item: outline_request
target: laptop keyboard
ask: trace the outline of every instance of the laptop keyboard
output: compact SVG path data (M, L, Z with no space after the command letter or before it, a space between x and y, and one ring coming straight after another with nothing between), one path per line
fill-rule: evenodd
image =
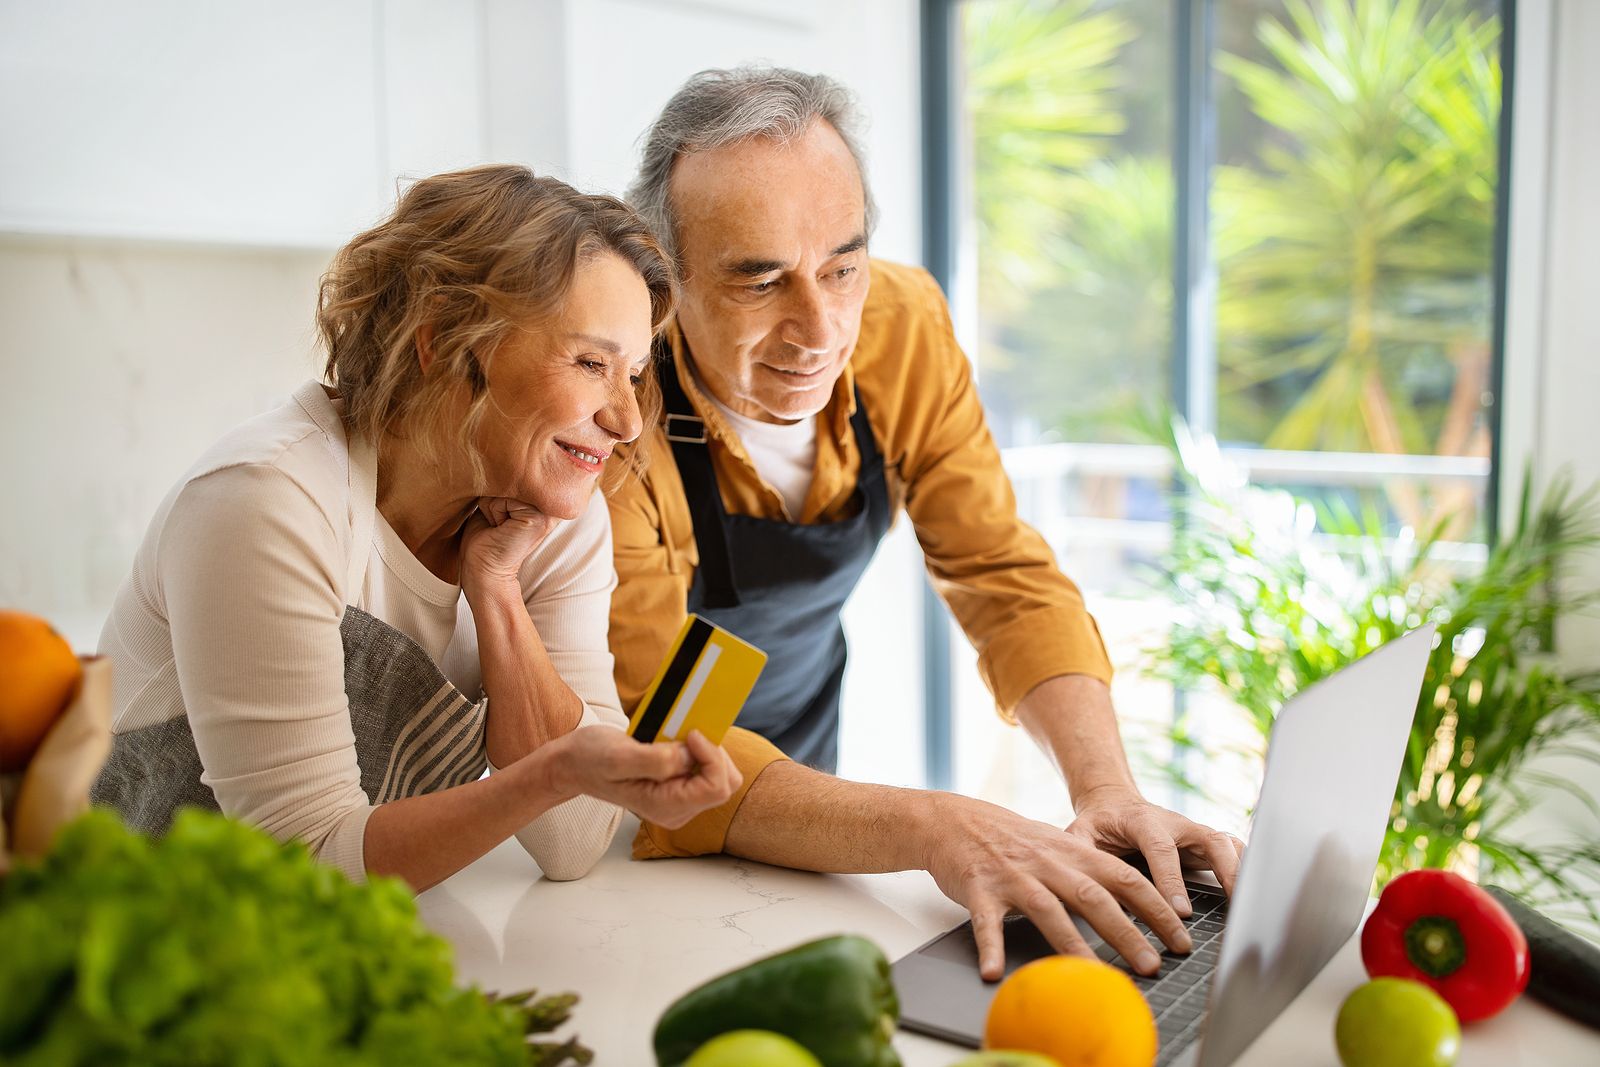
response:
M1193 941L1193 951L1187 956L1169 952L1157 936L1140 919L1130 916L1135 925L1161 955L1161 966L1157 975L1148 977L1135 972L1108 943L1097 947L1097 956L1129 975L1144 995L1155 1017L1159 1038L1159 1051L1155 1067L1169 1064L1196 1039L1205 1012L1207 996L1220 948L1220 939L1227 912L1227 898L1220 893L1209 892L1189 886L1188 890L1194 913L1183 921Z

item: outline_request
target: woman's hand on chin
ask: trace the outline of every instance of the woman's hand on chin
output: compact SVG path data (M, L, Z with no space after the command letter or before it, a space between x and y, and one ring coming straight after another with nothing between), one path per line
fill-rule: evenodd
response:
M627 808L644 820L669 828L678 828L698 814L728 801L743 783L742 775L726 752L697 731L692 730L686 743L642 743L612 726L595 725L575 730L541 749L552 759L549 773L557 791L567 795L587 794Z
M477 590L517 585L519 572L524 562L559 522L529 504L509 498L485 497L479 499L478 508L468 519L461 539L461 583L470 596Z

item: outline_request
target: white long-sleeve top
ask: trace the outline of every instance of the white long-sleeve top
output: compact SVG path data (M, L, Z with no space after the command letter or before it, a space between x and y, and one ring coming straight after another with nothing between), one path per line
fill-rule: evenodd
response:
M335 402L313 384L282 406L226 434L171 490L154 517L100 638L100 652L113 660L114 733L123 733L187 715L208 785L224 813L259 826L280 839L296 838L357 881L364 879L364 832L372 806L362 789L346 695L340 621L350 603L414 639L469 701L478 699L483 685L474 622L461 588L429 573L377 512L368 544L356 544L360 504L350 488L371 450L356 450L356 471ZM559 673L585 703L581 725L626 726L614 683L607 634L610 597L615 584L608 508L598 492L583 515L552 530L523 567L520 581L530 617ZM609 844L622 813L614 805L581 796L544 813L516 835L547 877L574 879L589 870ZM360 567L355 552L367 554L359 589L346 588Z

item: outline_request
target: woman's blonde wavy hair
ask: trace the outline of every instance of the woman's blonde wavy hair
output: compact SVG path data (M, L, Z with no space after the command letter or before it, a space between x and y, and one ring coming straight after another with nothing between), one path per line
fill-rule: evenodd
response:
M328 355L324 375L342 399L346 430L377 442L389 436L411 440L428 455L453 433L471 460L476 481L483 481L482 459L473 441L489 401L485 369L510 333L547 320L562 307L579 266L593 256L612 252L634 267L649 289L652 329L658 333L674 307L676 280L673 267L647 226L631 209L613 197L580 193L565 183L514 165L489 165L423 178L407 188L390 218L353 239L336 254L320 285L317 325ZM655 425L661 398L654 373L646 373L637 391L643 426ZM449 396L465 382L470 396L466 418L451 427ZM422 373L417 338L425 325L432 328L430 368Z

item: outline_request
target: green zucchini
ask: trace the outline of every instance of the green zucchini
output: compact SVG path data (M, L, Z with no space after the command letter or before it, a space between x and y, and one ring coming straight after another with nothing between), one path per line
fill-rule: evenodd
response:
M701 1044L722 1033L743 1029L769 1030L801 1043L827 1067L900 1067L900 1061L890 1043L897 1027L899 1007L887 960L875 944L858 936L836 936L810 942L760 960L698 986L669 1006L657 1024L652 1042L659 1067L679 1067Z
M1600 948L1547 918L1504 889L1489 885L1486 890L1507 909L1524 933L1529 946L1531 971L1527 992L1553 1009L1587 1026L1600 1029Z

